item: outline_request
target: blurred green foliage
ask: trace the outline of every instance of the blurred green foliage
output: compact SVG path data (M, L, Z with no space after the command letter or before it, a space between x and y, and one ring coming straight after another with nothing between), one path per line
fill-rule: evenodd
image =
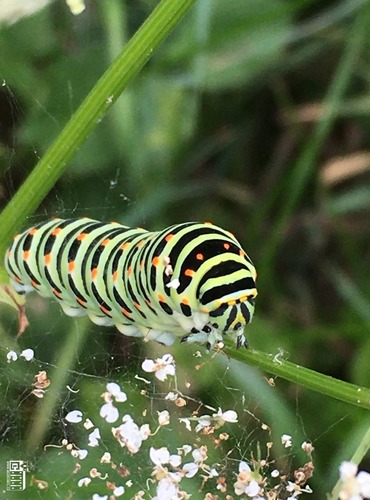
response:
M316 370L364 386L370 386L370 140L370 42L366 39L359 56L352 61L345 94L334 110L335 119L304 182L303 189L283 227L278 248L271 248L271 236L292 193L292 179L301 153L313 139L315 126L323 115L323 105L356 19L367 1L241 0L201 0L155 55L74 158L67 172L28 224L51 217L87 216L155 229L186 220L210 220L233 231L254 260L265 288L259 289L256 317L247 332L251 346L275 355L281 347L285 357ZM155 5L154 1L91 0L82 16L73 18L62 0L53 3L43 11L0 30L0 140L1 196L4 206L104 70ZM246 394L246 408L271 427L276 442L283 432L314 441L316 472L310 484L321 499L334 483L340 461L349 458L369 421L365 412L277 380L271 389L261 372L233 362L227 371L224 360L215 360L193 380L191 395L214 406L231 407L236 404L229 385ZM88 325L89 342L84 345L70 368L100 378L131 379L145 356L165 352L161 346L140 344L115 332ZM2 354L0 431L3 447L0 457L21 458L37 403L27 396L31 378L16 365L7 365ZM49 363L58 364L58 355L73 321L61 315L58 307L30 296L28 308L31 325L19 342L21 348L33 347L41 370ZM71 397L67 391L62 395L43 443L56 442L63 434L62 409L70 409ZM95 380L82 376L85 407L94 408ZM16 321L4 310L3 348L16 330ZM176 359L183 362L186 374L191 348L179 346ZM265 269L258 266L263 255L272 254L272 265ZM295 457L284 457L287 467L293 469ZM253 429L254 419L245 419L246 427ZM221 381L216 374L229 372ZM252 446L246 439L246 455ZM71 399L76 406L79 395ZM370 468L369 459L362 468Z

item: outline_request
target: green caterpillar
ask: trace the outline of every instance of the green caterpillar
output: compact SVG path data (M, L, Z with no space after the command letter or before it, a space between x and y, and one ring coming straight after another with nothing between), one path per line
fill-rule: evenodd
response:
M125 335L153 339L170 346L178 336L182 342L205 342L209 348L222 339L224 334L231 334L236 338L237 346L247 345L244 335L244 326L252 320L256 290L256 270L249 258L231 233L209 223L192 222L177 224L158 232L149 232L141 228L130 228L115 222L109 223L84 218L80 219L54 219L37 225L16 236L6 255L5 264L13 286L18 293L26 293L35 290L44 297L55 296L65 313L70 316L82 316L87 314L94 323L107 326L114 325Z

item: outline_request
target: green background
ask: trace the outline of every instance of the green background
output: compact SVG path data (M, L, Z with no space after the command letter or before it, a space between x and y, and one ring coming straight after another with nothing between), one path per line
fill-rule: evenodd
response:
M354 33L361 6L369 2L255 0L199 1L127 89L70 163L69 169L26 225L53 217L90 217L155 230L185 220L211 221L234 232L255 263L259 277L255 319L246 332L252 347L274 355L281 349L283 358L364 387L370 385L370 162L369 139L370 117L370 80L369 39L365 39L358 54L343 68L343 60ZM95 1L79 17L73 17L64 2L56 1L41 12L0 30L0 167L2 172L0 195L4 207L103 72L154 7L156 1ZM277 443L282 432L292 434L298 442L309 438L316 448L314 477L309 483L320 499L335 483L339 463L351 455L370 419L365 412L277 379L272 389L261 371L218 358L194 377L193 347L174 348L181 376L193 378L191 396L223 410L240 405L268 424ZM109 330L73 321L60 313L58 307L32 295L27 310L31 325L20 340L20 348L33 347L41 370L57 363L68 331L73 327L81 335L83 328L88 341L82 339L72 380L78 384L84 398L61 391L52 413L52 423L41 443L57 443L65 432L61 417L78 403L88 411L96 411L96 380L83 374L96 376L103 393L105 377L128 381L134 395L137 390L133 377L145 356L155 357L169 351L153 343L146 345ZM23 363L8 364L2 360L0 437L5 458L22 459L37 415L38 401L28 396L32 370ZM248 457L261 438L254 418L244 416L232 438ZM65 473L58 459L49 460L40 453L32 455L32 467L50 477ZM288 453L277 446L275 459L290 471L302 463L300 451ZM15 314L3 309L3 336L14 336L17 330ZM325 129L320 124L328 102L332 120ZM158 394L148 399L154 415ZM365 461L361 469L370 470L370 463Z

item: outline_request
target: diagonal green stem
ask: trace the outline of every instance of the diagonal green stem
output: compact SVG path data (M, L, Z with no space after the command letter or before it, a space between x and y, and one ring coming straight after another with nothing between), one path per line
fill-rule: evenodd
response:
M0 241L0 255L3 255L11 238L21 225L25 218L35 210L65 170L67 163L108 111L127 85L142 68L155 50L192 6L196 0L162 0L132 38L115 61L103 75L96 84L59 135L2 213L0 217L1 236Z
M370 410L370 389L354 385L314 371L296 364L286 361L282 357L269 355L256 350L237 349L228 345L224 352L232 358L260 368L304 387L356 406Z

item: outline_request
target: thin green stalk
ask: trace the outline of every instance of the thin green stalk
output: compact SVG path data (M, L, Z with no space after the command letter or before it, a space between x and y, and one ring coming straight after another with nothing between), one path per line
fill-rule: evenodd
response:
M11 238L21 225L25 218L35 210L65 170L67 163L108 111L127 85L142 68L151 56L154 51L193 5L196 0L162 0L136 33L115 61L103 75L96 84L59 135L2 213L0 217L1 238L0 243L0 255L3 255Z
M40 402L32 419L27 434L28 438L27 443L27 452L29 456L32 456L40 444L44 442L44 437L52 423L56 405L57 405L65 389L70 371L78 359L78 354L84 345L86 337L90 329L90 323L88 319L75 321L74 325L70 330L68 335L60 352L56 353L56 359L53 370L47 373L51 383L45 396Z
M348 41L324 103L322 119L318 123L311 138L307 142L301 154L293 167L290 176L290 183L284 198L284 202L281 206L281 212L274 223L269 237L269 241L260 260L260 267L263 271L260 282L264 290L268 288L268 282L272 277L272 268L274 259L279 246L284 238L288 222L315 167L318 156L325 141L332 128L337 112L349 84L354 66L353 62L359 57L364 44L368 40L369 14L369 5L358 11L357 16L347 37Z
M224 351L229 357L258 367L292 382L296 384L350 404L370 410L370 389L348 383L284 360L282 356L274 356L254 350L238 349L228 346Z

